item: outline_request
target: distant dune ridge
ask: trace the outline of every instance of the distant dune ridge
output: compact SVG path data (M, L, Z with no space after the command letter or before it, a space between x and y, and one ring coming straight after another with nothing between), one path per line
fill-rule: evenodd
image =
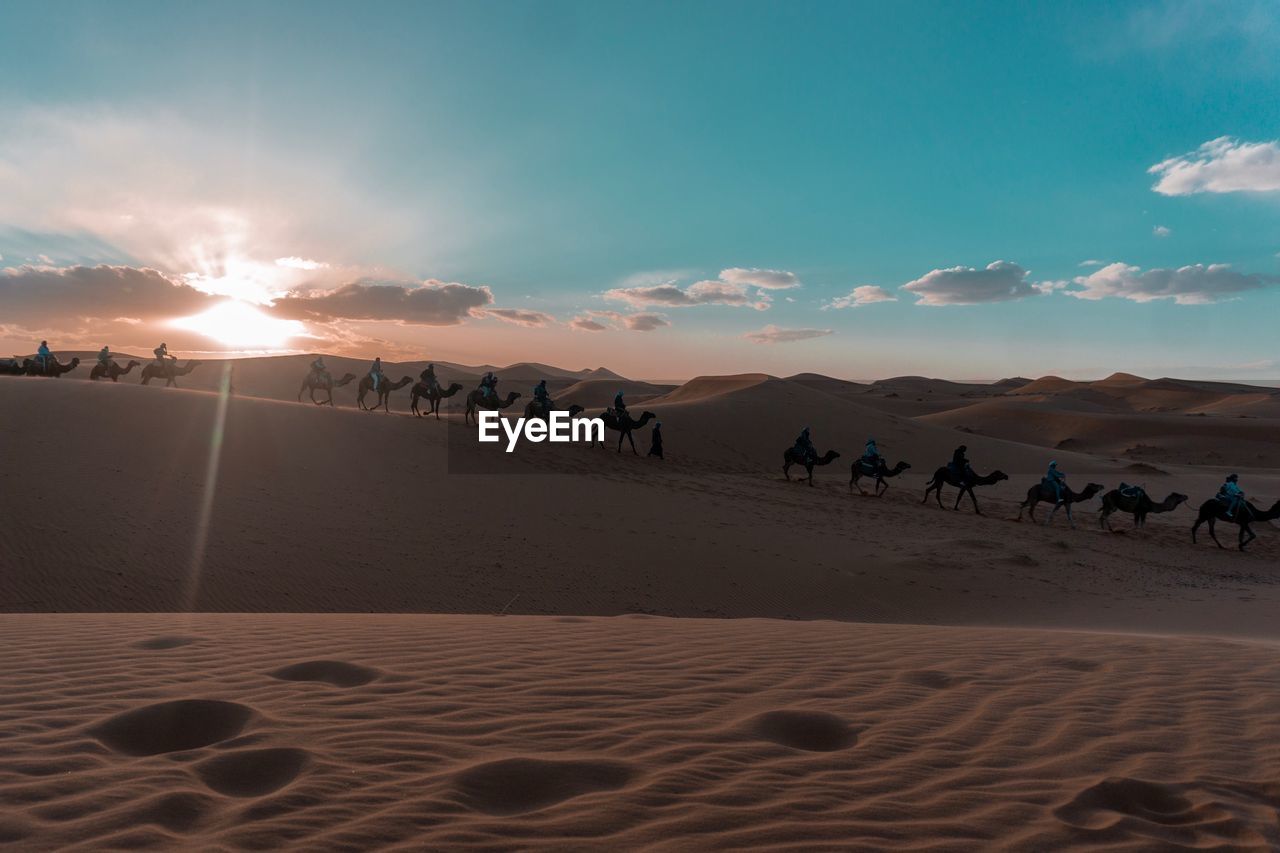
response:
M536 365L500 367L501 389L528 394L544 374L559 402L602 408L622 389L633 412L653 411L663 423L666 460L647 459L648 427L636 436L641 455L574 446L527 445L511 455L480 444L454 408L439 422L408 417L408 387L392 394L391 415L356 411L352 386L335 391L336 409L295 403L307 356L209 362L170 388L85 381L87 367L58 380L0 376L0 485L10 500L0 531L0 740L0 840L22 850L81 849L736 849L1273 850L1280 845L1274 805L1280 801L1280 667L1276 662L1280 529L1265 523L1247 554L1189 542L1195 508L1235 469L1250 496L1266 506L1280 494L1280 425L1273 388L1115 376L1092 383L1017 378L979 385L901 376L862 384L812 374L704 376L674 386ZM1098 528L1097 499L1076 509L1077 529L1011 521L1052 457L1076 484L1142 482L1156 501L1177 490L1192 500L1137 530L1120 514L1115 535ZM1004 471L1010 479L977 490L984 513L920 503L925 482L962 442L977 472ZM912 464L879 500L850 493L849 468L872 436L888 459ZM804 425L838 460L815 470L814 487L783 480L782 455ZM437 362L438 378L472 387L479 369ZM327 359L335 376L366 371L364 361ZM388 377L416 376L426 362L386 366ZM222 403L214 390L228 369L236 392Z

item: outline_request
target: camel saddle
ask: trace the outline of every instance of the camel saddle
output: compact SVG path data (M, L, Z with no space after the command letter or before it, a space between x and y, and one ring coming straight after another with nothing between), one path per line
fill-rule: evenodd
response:
M860 470L865 474L869 476L876 476L883 464L882 459L871 460L865 457L859 459Z
M1139 499L1145 495L1145 490L1142 486L1127 484L1121 481L1118 490L1123 498L1130 499Z

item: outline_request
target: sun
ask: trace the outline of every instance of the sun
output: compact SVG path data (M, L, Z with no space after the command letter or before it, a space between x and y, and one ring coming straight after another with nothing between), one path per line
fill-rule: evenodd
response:
M274 349L283 347L291 338L304 334L305 329L300 322L293 320L283 320L271 317L255 307L239 300L231 300L219 304L199 314L171 321L173 326L202 334L229 347Z

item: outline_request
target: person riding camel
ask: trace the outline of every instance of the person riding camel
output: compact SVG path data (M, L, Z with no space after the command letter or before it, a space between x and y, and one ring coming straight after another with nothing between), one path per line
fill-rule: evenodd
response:
M882 463L882 458L877 448L875 439L872 437L867 439L864 449L864 453L861 460L864 466L872 471L877 470Z
M109 346L104 346L99 352L97 356L98 365L99 363L105 371L109 371L112 364L112 355L109 349Z
M373 384L373 390L377 393L382 377L382 365L380 357L376 357L370 368L369 375Z
M543 412L549 412L552 406L545 380L543 378L533 390L533 394L534 402L543 408Z
M1245 493L1238 484L1238 475L1233 473L1227 477L1217 496L1219 500L1227 504L1226 517L1232 520L1245 498Z
M48 372L49 365L52 360L52 354L46 340L42 340L37 351L36 359L40 367L40 372L43 374Z
M172 363L176 361L176 357L169 355L166 342L162 342L159 346L153 350L156 361L162 371L167 374L170 373Z
M488 397L497 398L496 386L499 378L490 370L482 376L479 387L482 392L482 397Z
M434 363L429 363L424 371L420 374L420 378L427 387L429 391L434 392L439 391L439 384L435 374Z
M327 383L330 379L329 373L327 367L324 362L322 355L318 355L314 361L309 365L312 372L314 381L318 383Z
M624 399L624 393L620 389L615 396L612 407L616 417L620 419L627 411Z
M971 473L970 463L967 457L967 446L961 444L953 453L953 457L949 466L954 476L963 481L969 477Z
M1062 503L1063 493L1066 488L1066 479L1065 474L1058 469L1056 461L1051 461L1047 472L1042 482L1054 495L1055 504Z
M796 440L794 447L794 454L799 457L802 463L817 457L817 451L812 441L810 428L806 425Z

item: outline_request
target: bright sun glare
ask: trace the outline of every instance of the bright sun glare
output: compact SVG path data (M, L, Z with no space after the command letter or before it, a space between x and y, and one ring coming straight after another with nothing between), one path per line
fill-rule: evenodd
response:
M301 335L305 329L299 321L277 319L244 302L233 300L218 305L194 316L174 320L171 325L207 336L227 346L245 348L279 348L285 345L291 337Z

